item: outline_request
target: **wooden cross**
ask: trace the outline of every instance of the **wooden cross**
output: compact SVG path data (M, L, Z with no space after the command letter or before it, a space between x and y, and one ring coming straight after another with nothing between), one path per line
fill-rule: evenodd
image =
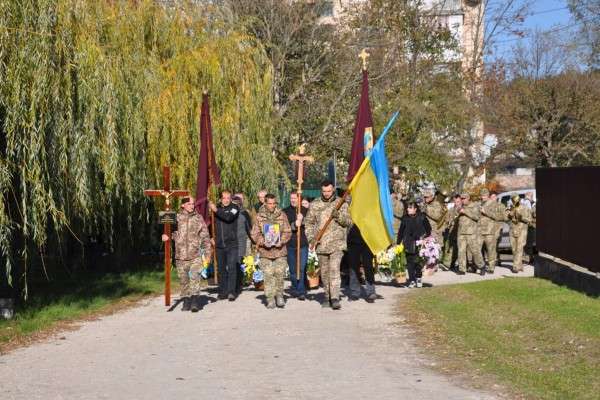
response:
M186 190L171 190L170 181L170 170L169 166L163 166L163 189L154 189L144 190L144 195L155 197L163 197L165 200L164 211L170 211L171 198L178 197L188 196L189 192ZM170 306L170 288L171 266L171 223L164 223L163 233L169 238L165 242L165 265L164 269L165 273L165 289L164 293L165 299L165 306Z
M302 189L304 170L304 162L313 162L314 158L311 156L305 155L306 144L304 144L299 147L299 154L295 155L293 154L289 156L290 160L294 161L298 161L297 190L297 208L296 215L301 214ZM296 276L298 280L305 278L300 277L300 253L301 231L301 227L297 227L296 268Z
M362 59L362 68L363 70L367 70L367 60L370 55L366 50L367 49L363 49L359 55L358 57Z

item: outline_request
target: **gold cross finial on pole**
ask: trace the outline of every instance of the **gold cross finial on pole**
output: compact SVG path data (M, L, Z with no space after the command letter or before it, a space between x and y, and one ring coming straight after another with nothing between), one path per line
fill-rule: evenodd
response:
M359 58L363 59L362 60L362 68L363 70L367 70L367 60L370 55L366 50L367 49L363 49L359 55Z
M305 155L306 149L307 144L305 143L303 143L303 144L299 146L299 154L301 155Z

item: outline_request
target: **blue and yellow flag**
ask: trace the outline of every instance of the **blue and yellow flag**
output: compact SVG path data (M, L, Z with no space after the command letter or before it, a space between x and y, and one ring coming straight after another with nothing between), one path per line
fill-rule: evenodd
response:
M352 220L359 228L363 238L373 253L377 253L388 248L394 241L393 224L393 217L392 204L389 187L389 179L388 164L385 152L385 137L398 115L397 111L387 124L369 155L365 158L358 171L352 180L348 189L353 197L349 209Z

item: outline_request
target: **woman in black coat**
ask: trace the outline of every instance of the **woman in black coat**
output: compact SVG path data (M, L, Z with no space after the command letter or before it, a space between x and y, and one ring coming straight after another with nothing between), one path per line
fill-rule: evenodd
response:
M397 239L397 244L403 243L407 262L407 268L409 276L409 287L422 287L422 270L423 266L420 263L416 241L420 240L431 235L431 227L425 215L419 209L417 205L414 201L407 202L407 213L402 217Z

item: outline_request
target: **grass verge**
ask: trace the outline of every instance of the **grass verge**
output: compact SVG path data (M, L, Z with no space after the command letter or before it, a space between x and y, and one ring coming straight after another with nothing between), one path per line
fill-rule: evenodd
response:
M600 399L600 382L598 375L600 368L600 299L595 299L544 280L533 278L509 278L498 280L439 287L411 292L401 304L401 312L418 333L425 348L440 359L442 370L466 376L482 386L489 386L490 380L508 388L517 398L536 399Z
M106 315L134 305L141 299L162 293L164 286L164 275L162 271L156 270L143 270L131 272L104 274L100 275L88 274L66 279L58 279L30 289L32 295L27 302L17 307L14 319L10 320L0 320L0 354L44 338L59 331L72 329L77 321L96 318L101 315ZM172 281L176 282L174 276Z

